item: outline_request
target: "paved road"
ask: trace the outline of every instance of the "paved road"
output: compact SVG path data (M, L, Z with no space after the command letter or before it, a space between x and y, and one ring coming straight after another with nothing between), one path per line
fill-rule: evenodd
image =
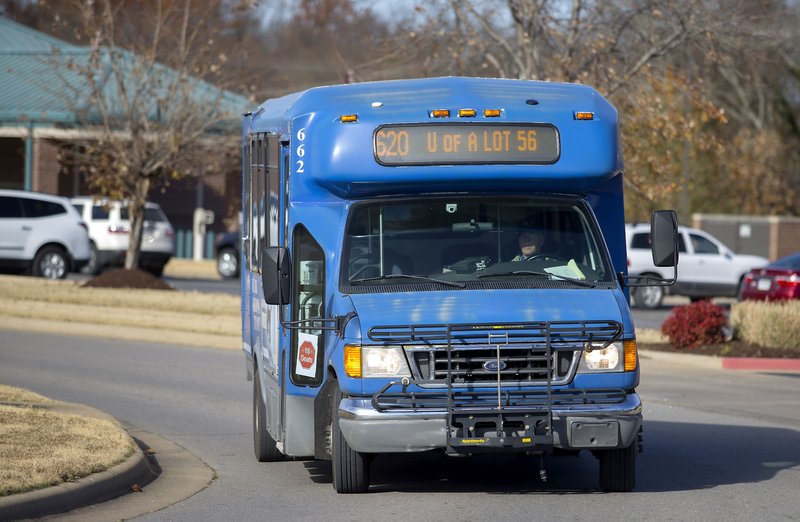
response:
M158 434L183 446L214 468L218 477L209 488L184 502L146 516L142 520L320 520L477 520L500 519L686 519L732 520L796 518L800 483L800 383L798 375L768 375L704 370L644 358L641 392L646 402L645 452L640 456L637 486L635 493L598 495L596 488L597 462L590 456L546 459L550 481L543 485L538 478L538 459L512 456L474 458L469 462L451 462L435 454L378 456L373 465L374 485L370 494L354 496L336 495L331 486L330 465L307 460L260 464L252 457L250 384L245 381L242 355L234 352L75 337L66 337L0 330L0 382L29 388L50 397L87 404L113 414L124 423Z

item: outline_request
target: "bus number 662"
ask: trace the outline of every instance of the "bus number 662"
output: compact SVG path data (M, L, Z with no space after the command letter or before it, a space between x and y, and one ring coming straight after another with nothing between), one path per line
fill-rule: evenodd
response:
M304 141L306 137L305 128L302 128L297 131L296 136L297 140L301 143L296 147L296 153L299 158L302 158L305 156ZM298 159L296 162L297 166L296 173L304 173L304 159Z

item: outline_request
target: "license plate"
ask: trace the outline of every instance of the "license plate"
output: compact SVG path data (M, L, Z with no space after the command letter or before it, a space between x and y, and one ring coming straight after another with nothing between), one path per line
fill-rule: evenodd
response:
M764 278L760 278L762 279L759 279L757 285L757 289L760 291L766 291L770 289L771 285L771 279Z

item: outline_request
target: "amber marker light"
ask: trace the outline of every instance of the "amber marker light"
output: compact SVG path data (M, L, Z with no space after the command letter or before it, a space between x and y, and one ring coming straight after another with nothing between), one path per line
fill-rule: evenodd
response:
M343 123L353 123L358 121L358 116L354 114L350 115L342 115L339 120Z
M450 117L450 110L448 109L435 109L430 112L430 116L434 118L446 118Z
M502 112L500 109L485 109L483 112L484 117L500 117Z
M361 349L360 345L345 345L344 350L344 366L346 374L350 377L359 378L362 376L361 358Z
M592 112L576 112L575 111L574 116L576 120L593 120L594 118L594 113Z
M624 348L624 371L635 371L637 367L637 345L635 340L626 340L623 342Z
M474 109L459 109L458 116L461 117L475 117L477 113L478 112Z

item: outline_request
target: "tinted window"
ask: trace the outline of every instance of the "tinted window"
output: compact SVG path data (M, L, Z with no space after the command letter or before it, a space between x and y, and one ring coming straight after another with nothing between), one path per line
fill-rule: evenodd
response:
M108 209L103 206L99 205L94 205L92 208L92 220L109 220L109 213Z
M158 222L165 221L163 214L158 208L151 208L145 207L144 220L147 221ZM124 207L120 209L120 219L124 221L129 220L129 207Z
M690 238L692 242L694 250L696 254L708 254L719 255L719 250L717 246L712 242L705 237L694 234L690 234Z
M633 235L631 245L631 249L640 249L651 250L650 232L645 232L643 233L638 233ZM686 247L683 234L678 233L678 248L679 252L686 252Z
M800 270L800 252L783 258L776 261L770 265L770 268L774 268L796 270Z
M73 203L73 206L77 211L82 218L83 215L84 205L82 204Z
M22 218L22 210L20 205L19 198L10 196L0 196L0 218Z
M651 248L650 233L638 233L633 235L631 247L633 249L644 249L648 250Z
M25 198L19 198L23 208L23 214L27 217L38 218L63 214L67 212L66 208L60 203L35 199Z

